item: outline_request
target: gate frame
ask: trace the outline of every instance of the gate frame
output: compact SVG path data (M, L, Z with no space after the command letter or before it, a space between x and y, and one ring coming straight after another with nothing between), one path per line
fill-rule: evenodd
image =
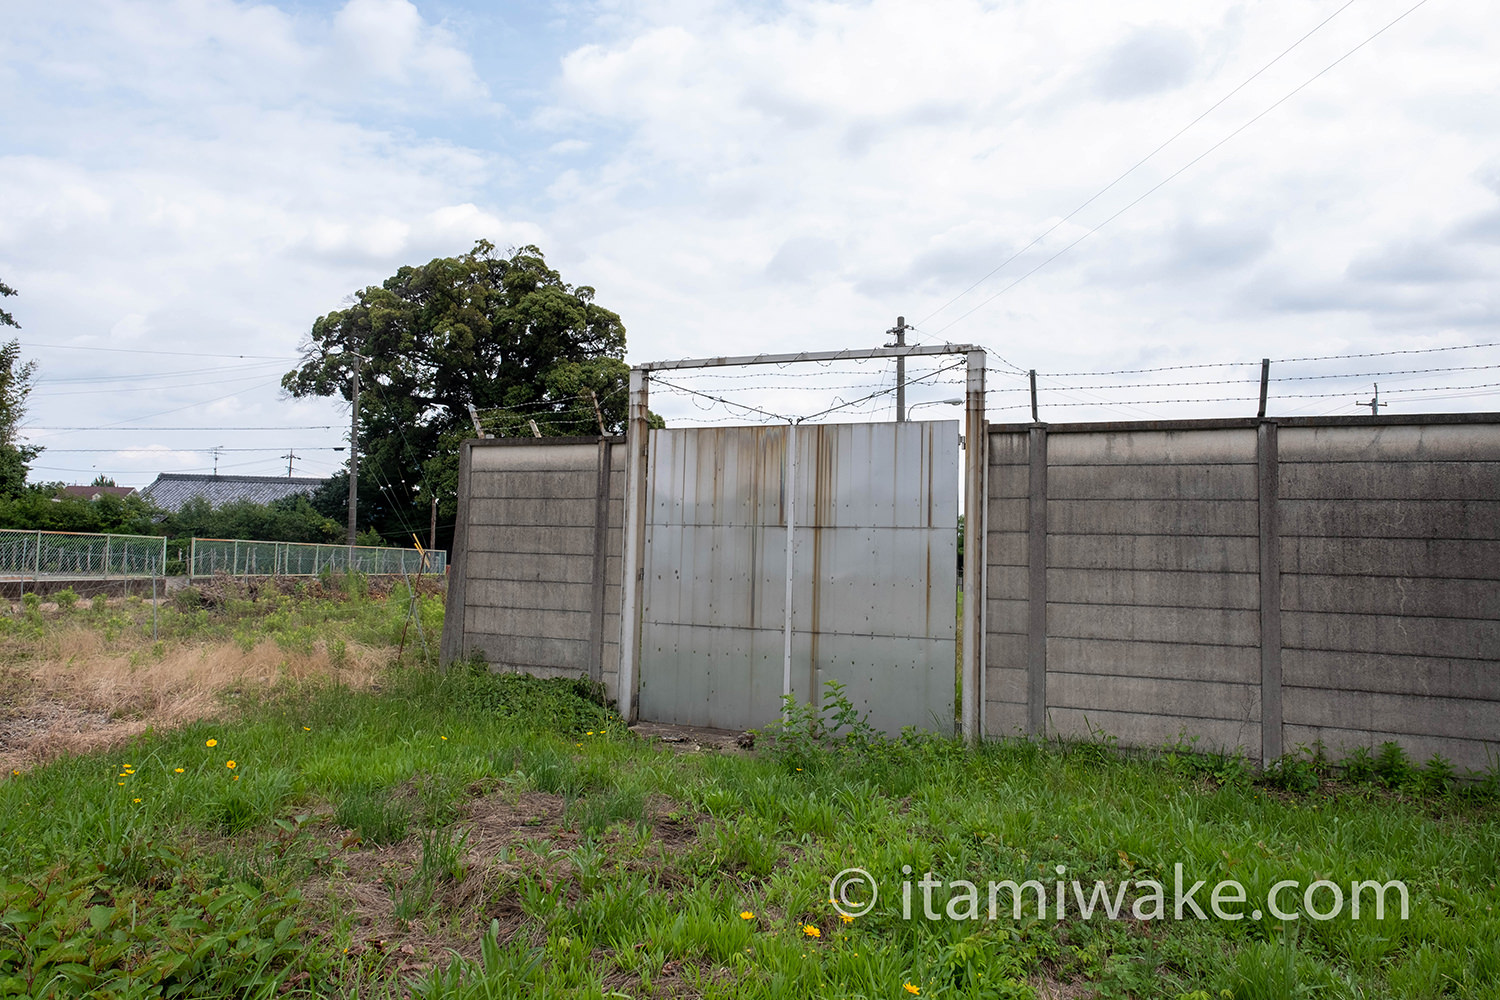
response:
M648 411L650 372L680 369L857 360L962 354L967 358L963 447L965 451L965 509L963 595L964 599L961 667L960 734L969 741L983 738L983 702L985 606L985 522L988 439L985 417L985 350L980 346L964 344L935 345L691 359L643 363L631 369L627 431L620 655L617 698L621 715L630 723L637 722L641 623L643 594L649 434ZM795 526L788 524L788 549Z

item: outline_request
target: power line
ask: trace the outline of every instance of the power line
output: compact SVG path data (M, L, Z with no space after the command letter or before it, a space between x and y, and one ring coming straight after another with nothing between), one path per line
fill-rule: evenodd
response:
M78 395L97 395L105 393L121 393L145 391L160 392L166 387L160 386L135 386L131 387L82 389L53 392L36 392L30 394L32 398L49 398ZM198 385L214 384L218 385L245 382L261 378L265 372L258 372L254 374L218 380L213 383L206 382L194 383Z
M217 374L233 371L243 371L251 369L263 369L280 366L279 362L258 362L244 365L233 365L181 370L119 374L78 376L53 378L41 378L36 381L35 385L88 384L174 378L190 375Z
M1290 99L1429 1L1419 0L1414 5L1295 88L1117 211L1005 286L938 330L939 335L1018 285L1124 214Z
M335 425L240 426L236 427L169 426L165 427L151 426L132 426L104 425L102 426L21 426L18 430L39 431L174 431L216 432L227 431L271 431L325 429L335 429Z
M1491 342L1482 344L1449 346L1443 347L1394 350L1377 352L1276 359L1272 359L1272 363L1290 363L1375 357L1432 353L1485 348L1500 347L1500 342Z
M1355 353L1289 358L1271 359L1271 364L1283 364L1405 355L1424 354L1500 347L1500 341L1477 344ZM1038 378L1097 377L1214 368L1259 367L1259 361L1184 364L1144 368L1048 373L1038 372ZM1405 372L1365 373L1366 374L1401 374ZM1457 368L1432 370L1463 370Z
M299 355L276 356L170 351L139 349L111 348L91 346L29 343L22 342L20 346L32 349L65 350L154 355L276 361L294 361L299 359Z
M155 448L148 446L127 446L112 448L55 448L43 446L46 454L84 453L112 453L137 452L145 455L179 453L203 453L212 451L225 452L256 452L279 451L281 447L229 447L193 448L189 447ZM336 451L346 451L346 446L297 446L303 451L323 450Z
M1137 170L1272 67L1353 4L1356 0L1348 0L1344 4L1213 104L1066 215L968 287L919 321L918 325L932 319L1025 253Z

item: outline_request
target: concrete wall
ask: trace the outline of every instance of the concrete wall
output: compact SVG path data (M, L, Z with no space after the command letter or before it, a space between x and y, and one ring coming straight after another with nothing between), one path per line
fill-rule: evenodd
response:
M593 676L614 698L619 659L624 467L624 447L622 439L517 438L466 441L460 456L460 496L443 639L444 661L479 653L497 670L522 670L543 677Z
M1239 749L1268 759L1321 738L1334 752L1395 739L1422 760L1439 751L1462 767L1484 768L1500 755L1500 416L1351 418L995 427L990 433L985 721L991 736L1019 732L1080 736L1103 730L1126 745L1157 746L1196 736L1199 749Z

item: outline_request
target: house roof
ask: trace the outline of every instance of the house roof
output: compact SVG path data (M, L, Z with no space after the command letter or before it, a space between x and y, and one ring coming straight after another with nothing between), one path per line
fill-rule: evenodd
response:
M155 481L142 490L142 496L168 512L176 512L187 502L196 497L203 497L214 506L243 501L264 504L299 494L311 494L328 481L322 478L300 477L230 476L161 473Z
M68 485L61 488L60 493L71 496L80 497L91 500L96 500L102 495L111 495L119 497L125 497L135 493L135 489L131 487L82 485Z

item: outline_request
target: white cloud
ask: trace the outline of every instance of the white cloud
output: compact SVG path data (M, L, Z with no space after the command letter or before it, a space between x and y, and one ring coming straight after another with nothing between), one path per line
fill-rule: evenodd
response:
M6 301L31 337L65 343L291 355L313 319L403 265L465 250L476 239L541 246L568 281L596 286L600 303L623 314L634 358L877 344L898 313L919 324L919 338L979 340L1026 368L1120 367L1139 359L1192 362L1461 341L1500 315L1491 275L1500 264L1500 56L1483 10L1451 0L1433 0L1216 150L1210 148L1405 10L1400 0L1354 4L1146 164L1065 221L1106 183L1229 92L1338 6L1278 0L1131 0L1083 7L1032 0L792 0L776 5L676 0L558 4L543 13L477 4L392 0L352 0L327 11L229 0L86 0L13 12L0 77L11 98L0 164L0 273L23 297ZM33 416L69 425L174 410L184 422L343 422L336 403L277 400L273 387L240 394L210 378L188 378L149 403L121 396L75 397L67 416L38 400ZM42 355L49 375L120 359Z

